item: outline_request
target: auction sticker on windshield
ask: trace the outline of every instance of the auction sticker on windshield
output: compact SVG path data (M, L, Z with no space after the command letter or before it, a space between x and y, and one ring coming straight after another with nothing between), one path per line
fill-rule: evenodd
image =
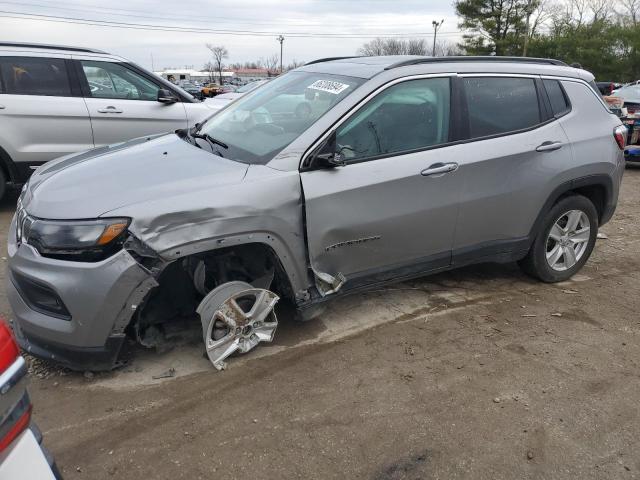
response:
M349 88L349 85L340 82L325 80L318 80L307 88L322 91L337 95L344 91L345 89Z

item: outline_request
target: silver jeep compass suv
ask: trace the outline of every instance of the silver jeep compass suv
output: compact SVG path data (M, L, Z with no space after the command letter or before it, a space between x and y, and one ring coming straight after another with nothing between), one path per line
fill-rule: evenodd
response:
M552 60L517 58L360 57L319 60L282 76L229 105L197 127L64 157L38 168L23 191L9 234L9 294L21 345L34 355L62 362L74 368L102 369L114 366L126 335L149 347L163 343L167 333L191 321L200 322L206 350L215 367L224 368L224 358L236 351L244 352L273 337L276 325L274 305L280 299L293 303L300 318L311 318L326 300L364 288L481 262L519 262L526 272L546 282L564 281L580 270L592 252L599 226L610 220L616 206L623 169L624 128L603 103L589 73Z

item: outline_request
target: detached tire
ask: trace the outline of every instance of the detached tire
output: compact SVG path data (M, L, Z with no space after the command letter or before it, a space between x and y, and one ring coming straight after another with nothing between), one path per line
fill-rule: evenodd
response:
M526 257L518 263L525 273L544 282L553 283L567 280L580 270L589 258L593 250L598 230L598 216L596 208L588 198L580 195L574 195L564 198L557 202L545 216L540 229Z

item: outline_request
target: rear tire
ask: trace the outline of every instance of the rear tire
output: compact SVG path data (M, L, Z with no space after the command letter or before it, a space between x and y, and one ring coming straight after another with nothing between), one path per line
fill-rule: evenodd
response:
M529 275L547 283L561 282L569 279L582 268L590 256L595 244L598 228L598 216L596 208L588 198L580 195L573 195L559 200L544 217L541 227L526 257L518 262L523 271Z

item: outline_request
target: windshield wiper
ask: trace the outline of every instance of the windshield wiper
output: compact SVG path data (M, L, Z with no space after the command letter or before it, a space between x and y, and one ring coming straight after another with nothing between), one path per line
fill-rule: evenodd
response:
M229 149L228 145L206 133L198 133L194 132L190 134L194 138L203 139L205 140L212 145L217 145L225 149Z

